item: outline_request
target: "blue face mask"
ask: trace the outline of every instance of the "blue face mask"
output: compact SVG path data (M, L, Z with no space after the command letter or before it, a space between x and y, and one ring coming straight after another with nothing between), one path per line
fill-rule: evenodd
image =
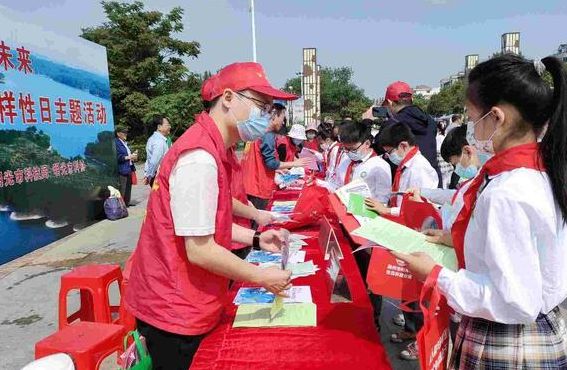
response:
M482 167L489 159L490 159L494 156L493 155L489 153L485 152L480 152L480 150L477 154L479 161Z
M251 106L250 111L249 117L247 120L239 122L237 120L237 127L241 140L246 141L253 141L262 137L266 133L268 128L270 124L270 114L262 112L257 106Z
M478 171L478 169L476 166L472 165L467 166L466 168L464 167L459 163L458 162L455 168L455 174L457 174L460 178L467 179L471 179L475 177Z
M403 159L399 154L394 151L392 153L388 154L388 157L389 159L394 165L399 166Z

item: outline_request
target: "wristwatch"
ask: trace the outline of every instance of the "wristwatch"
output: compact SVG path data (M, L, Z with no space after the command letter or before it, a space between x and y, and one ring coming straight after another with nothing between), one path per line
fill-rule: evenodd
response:
M253 237L253 239L252 248L255 250L261 250L260 245L260 237L261 233L258 231L256 231Z

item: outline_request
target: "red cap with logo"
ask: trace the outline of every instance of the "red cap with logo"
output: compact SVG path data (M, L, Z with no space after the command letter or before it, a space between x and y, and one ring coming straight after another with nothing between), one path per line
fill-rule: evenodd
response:
M396 81L388 86L386 91L384 103L388 100L395 102L400 101L400 94L406 94L413 95L413 91L409 84L401 81Z
M293 100L299 97L274 88L268 81L263 68L259 63L249 62L243 62L241 63L234 63L225 67L204 82L202 87L201 94L204 101L211 101L223 94L225 89L230 89L234 91L240 91L248 89L272 97L273 99L288 100Z

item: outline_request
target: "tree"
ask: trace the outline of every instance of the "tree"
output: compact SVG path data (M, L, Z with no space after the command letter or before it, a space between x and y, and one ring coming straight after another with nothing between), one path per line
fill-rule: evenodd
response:
M422 95L421 94L417 94L415 95L414 95L412 100L414 105L418 106L421 110L426 111L427 111L428 100Z
M325 67L321 69L320 81L321 85L321 116L330 116L336 119L350 117L356 119L360 117L365 110L372 104L372 100L365 95L364 90L356 85L352 80L354 73L351 67L343 67L337 68ZM298 95L301 91L301 77L295 77L288 80L285 85L285 89L294 93Z
M107 48L113 107L116 123L130 125L132 137L148 134L144 124L144 119L149 113L152 100L170 94L176 95L188 86L194 87L189 80L191 76L181 57L197 57L200 52L200 43L185 41L174 38L173 34L181 32L184 28L182 20L183 9L176 7L166 14L156 11L145 11L143 2L123 3L116 1L101 1L108 20L101 25L82 29L81 37L99 44ZM175 115L172 111L167 115Z
M465 96L464 81L457 81L451 85L442 89L438 94L434 94L430 99L426 109L427 113L435 116L440 115L454 113L464 113Z

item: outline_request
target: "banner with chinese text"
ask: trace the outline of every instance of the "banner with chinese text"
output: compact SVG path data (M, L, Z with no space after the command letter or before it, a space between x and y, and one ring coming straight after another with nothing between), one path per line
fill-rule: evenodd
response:
M0 265L52 242L103 216L102 201L107 185L117 186L116 157L114 146L114 128L105 48L80 38L65 37L20 20L0 7L0 138L0 241Z

